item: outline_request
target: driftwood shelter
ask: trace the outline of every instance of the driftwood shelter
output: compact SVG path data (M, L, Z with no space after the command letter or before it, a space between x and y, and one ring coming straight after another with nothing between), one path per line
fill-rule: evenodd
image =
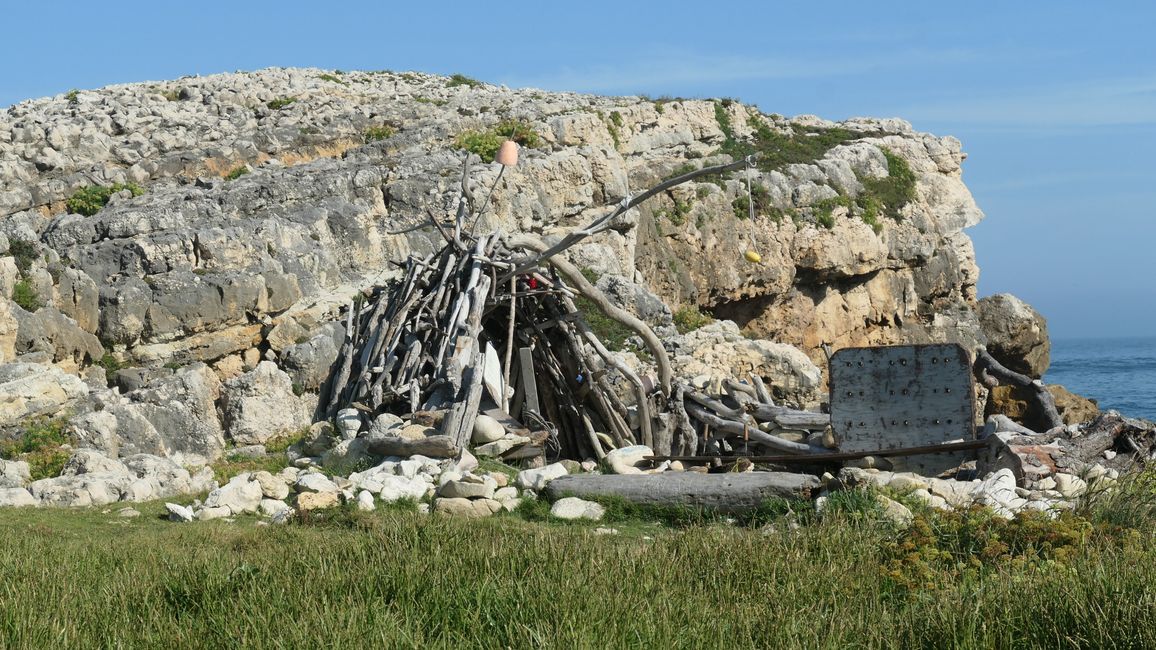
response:
M445 245L426 257L412 256L400 264L402 276L353 302L346 315L346 339L323 402L330 417L352 407L368 420L388 411L437 428L438 434L422 441L377 440L372 449L387 456L426 452L433 447L450 456L468 447L479 415L492 417L517 441L498 453L503 459L600 460L610 450L638 444L651 448L654 460L705 460L733 456L775 465L832 463L868 455L897 456L950 452L956 460L982 446L970 424L957 427L964 435L924 440L906 434L879 444L852 444L834 453L835 435L847 439L853 427L832 429L832 416L776 404L762 378L754 375L740 381L726 381L703 391L674 376L664 345L647 324L612 302L561 254L582 240L610 229L625 212L658 193L702 176L725 173L752 165L752 157L679 175L607 209L607 213L550 245L529 234L478 233L474 230L489 201L489 195L476 209L467 185L470 164L467 156L456 215L446 222L430 212L424 221L403 231L436 228ZM605 347L575 304L580 298L638 335L653 360L653 372L637 372ZM986 383L996 378L1027 387L1039 383L1006 370L981 349L974 372ZM972 382L967 352L960 350L965 375L966 411L971 409ZM1059 421L1046 389L1037 391L1045 412ZM505 165L517 162L506 143L497 160ZM793 440L777 434L794 431ZM832 391L832 408L840 397Z
M527 234L475 233L473 228L489 199L473 212L466 187L469 162L462 174L462 197L453 221L445 224L433 214L415 228L435 227L445 241L441 249L423 258L413 256L401 263L402 277L352 304L346 316L347 335L326 401L329 414L352 406L368 417L385 412L407 414L437 427L446 445L461 449L469 443L478 414L491 415L510 432L530 438L528 443L509 451L505 458L600 459L611 449L643 443L662 456L693 456L737 448L794 455L824 450L774 435L777 430L824 431L830 416L777 406L760 378L721 384L713 394L697 391L673 376L666 349L648 325L613 303L561 255L567 248L614 225L625 212L658 193L701 176L724 173L753 164L750 158L677 176L609 208L606 214L551 245ZM654 373L638 373L605 348L574 303L579 296L638 335L653 359ZM630 389L620 392L614 384L624 382Z

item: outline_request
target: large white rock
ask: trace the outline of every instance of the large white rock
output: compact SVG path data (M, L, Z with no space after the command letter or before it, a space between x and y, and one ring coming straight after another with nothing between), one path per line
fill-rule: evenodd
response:
M27 485L31 480L29 463L22 461L0 460L0 488L21 488Z
M385 502L389 503L404 499L420 500L425 498L429 492L433 489L432 485L420 479L401 476L387 476L382 477L383 485L379 493L380 498Z
M1026 506L1028 502L1017 494L1015 477L1011 469L1005 468L994 473L988 477L975 489L974 496L976 503L988 506L999 515L1009 519Z
M23 507L40 505L37 500L27 489L16 487L10 488L0 488L0 507Z
M368 491L362 489L357 496L357 506L359 510L368 512L375 510L376 505L375 502L374 495Z
M289 507L284 501L270 498L265 498L260 501L258 508L261 514L271 517L282 511L290 509Z
M645 458L655 454L650 447L643 445L635 445L609 451L606 455L604 461L614 474L642 474L643 470L636 466L646 463Z
M301 430L311 425L311 418L306 402L294 394L291 378L271 361L262 361L251 371L224 383L221 390L223 422L226 433L238 445L261 444L277 436Z
M233 515L256 512L263 497L261 485L256 480L251 480L248 474L242 474L234 477L225 485L209 493L204 504L205 508L228 507Z
M477 445L489 443L499 440L505 435L505 428L495 418L482 414L476 417L473 429L472 442Z
M600 504L575 497L565 497L555 502L551 508L551 515L557 518L566 520L585 519L596 521L601 520L605 513L605 508Z
M169 520L176 522L192 522L195 516L194 511L188 507L173 503L165 503L165 506L169 513Z
M469 482L461 480L451 480L442 485L438 492L440 497L451 498L493 498L495 490L495 485L491 483L481 482Z
M295 484L295 488L297 492L337 492L339 488L335 483L320 473L308 473L300 475Z
M539 491L543 490L549 482L556 478L567 475L568 471L565 465L559 462L541 468L524 470L518 473L515 482L517 486L523 489L528 489Z
M266 471L260 471L253 473L251 478L261 486L263 496L267 499L278 500L284 500L289 496L290 490L285 481L277 477Z
M130 474L128 468L118 460L109 458L97 450L89 449L79 449L71 456L62 469L61 476L71 476L95 473Z
M19 421L30 416L53 415L75 400L88 394L90 388L78 377L65 373L57 367L31 363L9 363L0 365L0 425L14 425Z

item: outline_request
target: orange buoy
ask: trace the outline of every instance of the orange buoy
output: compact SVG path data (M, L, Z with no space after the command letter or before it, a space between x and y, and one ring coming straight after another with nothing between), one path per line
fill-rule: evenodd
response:
M518 146L513 140L506 140L501 145L495 157L495 161L504 166L516 166L518 161Z

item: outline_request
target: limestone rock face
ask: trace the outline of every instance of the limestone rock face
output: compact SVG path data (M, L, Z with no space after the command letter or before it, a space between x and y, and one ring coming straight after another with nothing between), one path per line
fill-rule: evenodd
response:
M90 392L87 385L78 377L66 373L55 367L28 363L11 363L0 365L0 427L15 425L24 418L36 416L52 416L62 411L65 407Z
M1045 373L1050 362L1050 344L1046 320L1029 305L1011 294L998 294L980 299L978 306L981 327L988 340L987 348L993 357L1009 369L1038 379Z
M254 370L230 380L223 385L221 393L223 424L227 435L237 444L262 444L271 438L307 427L312 423L307 404L294 393L291 378L271 361L261 361Z
M490 128L502 113L525 118L543 144L522 150L517 173L504 175L481 226L557 237L681 167L722 161L716 150L726 138L750 139L758 126L780 134L839 126L855 136L811 159L750 174L766 195L752 221L733 202L746 193L745 176L675 188L627 214L614 229L572 250L575 262L604 276L613 274L671 304L695 304L763 336L794 345L818 361L818 344L846 345L976 338L976 321L963 315L974 304L977 275L970 240L961 232L983 217L960 178L964 154L957 139L920 133L901 120L856 119L837 124L809 116L782 118L736 103L716 107L729 118L726 133L712 101L684 100L659 104L636 97L592 97L483 85L465 90L433 75L351 72L335 85L315 69L271 69L147 84L129 84L81 92L74 103L61 96L21 102L0 115L0 195L0 234L37 241L46 253L35 274L53 306L107 346L122 345L141 363L212 361L262 344L295 361L284 366L297 382L311 388L332 349L322 340L296 342L357 289L390 276L392 260L439 245L429 228L389 235L456 201L460 154L444 146L463 130ZM881 216L877 230L839 202L891 177L889 155L904 161L914 177L913 197L897 220ZM84 185L136 182L147 191L137 198L123 192L93 216L61 213L65 200ZM668 323L666 310L627 285L607 289L660 326ZM487 188L498 172L492 165L476 165L469 183ZM397 132L385 141L365 144L365 130L387 124ZM814 217L834 200L829 230ZM270 97L293 97L294 103L276 110L267 106ZM253 171L234 181L221 178L242 164ZM745 250L758 251L763 263L746 262ZM615 114L614 135L605 115Z

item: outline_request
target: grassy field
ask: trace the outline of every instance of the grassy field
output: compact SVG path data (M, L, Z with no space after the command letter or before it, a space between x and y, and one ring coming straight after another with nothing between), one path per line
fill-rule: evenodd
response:
M848 502L819 521L783 519L744 527L681 519L679 528L641 518L598 524L534 522L536 510L479 521L445 519L396 508L365 514L348 511L285 526L257 526L255 519L177 524L164 521L162 504L144 504L139 519L119 518L114 511L0 510L0 648L84 647L288 647L688 647L837 648L860 647L1156 647L1156 551L1149 519L1132 528L1112 525L1112 517L1067 518L1055 525L1038 518L1004 525L979 512L953 517L921 516L907 533L892 528L869 509ZM620 534L597 534L597 526L614 526Z

